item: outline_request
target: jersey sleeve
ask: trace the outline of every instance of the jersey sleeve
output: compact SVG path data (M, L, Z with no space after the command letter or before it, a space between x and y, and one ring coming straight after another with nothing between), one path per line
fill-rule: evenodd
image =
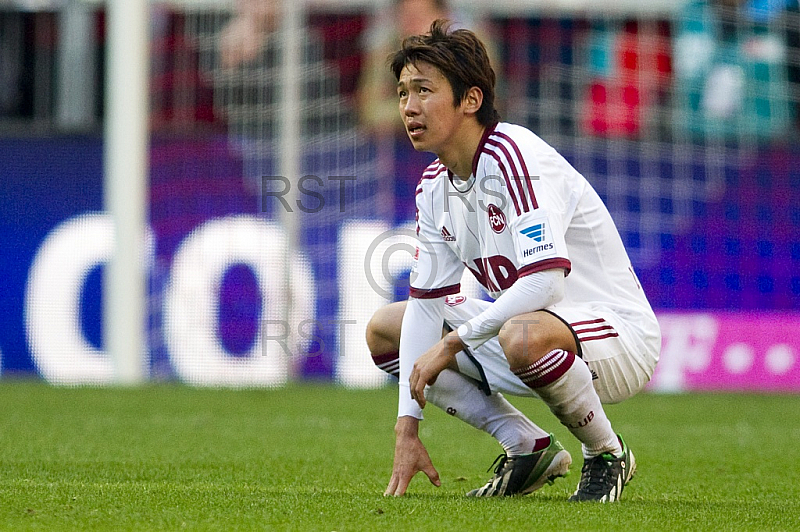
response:
M524 277L518 280L483 311L458 327L457 332L461 341L474 350L478 348L491 338L496 337L503 325L516 316L546 308L556 303L563 297L564 283L564 273L558 269L548 269Z
M400 364L398 406L398 417L409 416L419 419L423 419L422 410L418 403L411 398L409 378L414 364L418 358L441 339L444 310L444 298L428 299L417 299L411 298L408 303L403 317L399 350Z
M425 299L436 298L458 293L460 289L460 280L463 272L464 266L436 229L431 206L432 200L432 195L430 191L420 187L416 196L417 206L417 244L411 274L409 295L414 298Z
M561 268L567 275L571 268L568 251L565 240L565 232L569 222L568 218L570 195L565 177L558 175L563 169L541 159L543 152L538 151L533 143L535 137L516 139L507 134L498 132L489 139L490 149L486 172L494 178L487 181L487 186L496 188L489 193L502 199L509 229L514 242L516 265L520 277L548 269Z

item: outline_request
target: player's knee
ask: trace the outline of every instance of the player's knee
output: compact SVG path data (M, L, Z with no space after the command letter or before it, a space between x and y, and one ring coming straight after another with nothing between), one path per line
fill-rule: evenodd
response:
M547 312L535 312L515 317L505 323L498 336L500 344L512 368L524 367L533 363L555 349L561 349L576 353L577 347L574 335L569 327L557 317Z
M367 345L371 353L374 353L383 350L382 348L386 341L384 332L380 326L380 322L376 322L374 317L367 323L366 334L366 339Z
M366 335L368 345L373 363L380 369L391 375L399 377L399 341L395 342L393 336L391 329L384 316L376 315L368 323Z
M386 351L395 350L399 349L399 342L395 343L392 332L384 321L380 317L376 315L369 322L366 329L366 342L371 353L378 353Z
M377 310L366 326L366 342L371 353L379 355L390 352L395 352L399 350L400 333L403 314L405 309L405 303L395 303L384 306Z
M373 362L378 368L395 377L399 376L399 348L401 324L405 308L405 301L384 306L377 310L367 325L366 334L366 339Z
M512 368L527 366L540 358L549 351L549 341L543 331L536 327L531 327L523 323L509 323L505 324L498 335L498 340L509 363Z

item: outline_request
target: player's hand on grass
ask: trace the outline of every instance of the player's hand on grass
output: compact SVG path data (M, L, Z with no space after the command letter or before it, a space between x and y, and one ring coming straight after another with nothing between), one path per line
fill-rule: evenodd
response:
M422 471L427 475L432 484L439 487L441 483L438 472L433 465L428 453L418 436L418 428L419 420L412 417L405 416L399 418L395 427L396 443L392 476L383 496L403 496L411 480L417 472Z
M463 345L456 332L451 332L443 338L417 359L412 369L409 380L411 397L419 404L420 408L425 408L426 400L424 393L425 386L434 384L439 374L454 362L455 355L463 349Z

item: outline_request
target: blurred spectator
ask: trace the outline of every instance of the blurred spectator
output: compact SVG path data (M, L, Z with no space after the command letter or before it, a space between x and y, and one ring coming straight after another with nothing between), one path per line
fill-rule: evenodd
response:
M213 89L209 78L200 66L200 56L193 28L194 20L185 11L172 9L168 6L155 4L151 9L150 98L150 125L153 131L187 132L197 127L208 128L222 127L221 117L215 114Z
M500 64L496 59L491 38L487 38L488 32L464 13L453 11L446 0L391 0L393 9L383 10L376 14L371 27L366 33L365 43L366 55L356 93L358 119L360 127L372 136L376 144L378 163L383 183L393 184L394 190L382 190L380 194L383 209L387 212L394 209L396 220L401 221L414 217L414 190L423 170L434 159L430 154L415 151L407 138L399 112L395 78L389 70L387 62L389 56L399 48L404 38L408 36L427 33L433 21L440 18L450 19L457 27L467 27L481 36L495 65Z
M788 61L787 47L790 33L782 18L787 8L796 4L796 0L693 0L686 5L678 22L674 45L676 92L679 114L677 126L701 138L738 139L768 139L784 135L790 120L790 99L787 79L791 71Z
M433 21L439 18L451 18L446 0L393 0L393 10L384 10L378 14L372 28L367 32L367 56L357 91L359 121L362 126L379 135L396 132L404 132L398 109L396 87L396 81L387 66L387 57L399 48L402 41L407 36L426 33Z
M646 136L648 125L655 123L652 119L671 74L671 62L667 26L658 22L629 21L618 26L602 23L594 25L590 34L589 68L591 79L582 116L584 129L589 134L601 136L635 138Z
M221 65L225 68L230 68L253 61L263 49L268 35L276 29L280 7L277 0L237 0L236 4L235 15L223 29L220 38L220 47Z

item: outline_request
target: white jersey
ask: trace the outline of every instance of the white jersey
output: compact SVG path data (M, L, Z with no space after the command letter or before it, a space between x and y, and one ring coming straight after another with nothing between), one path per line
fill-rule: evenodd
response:
M635 274L616 227L606 207L588 181L548 144L526 128L506 123L500 123L485 132L473 162L472 176L466 181L457 180L437 159L426 169L417 188L417 231L419 242L412 275L410 295L415 298L433 298L458 293L463 268L467 267L492 297L497 297L513 285L518 278L543 270L561 268L566 274L564 299L553 308L598 305L610 308L643 333L658 328L655 317Z

